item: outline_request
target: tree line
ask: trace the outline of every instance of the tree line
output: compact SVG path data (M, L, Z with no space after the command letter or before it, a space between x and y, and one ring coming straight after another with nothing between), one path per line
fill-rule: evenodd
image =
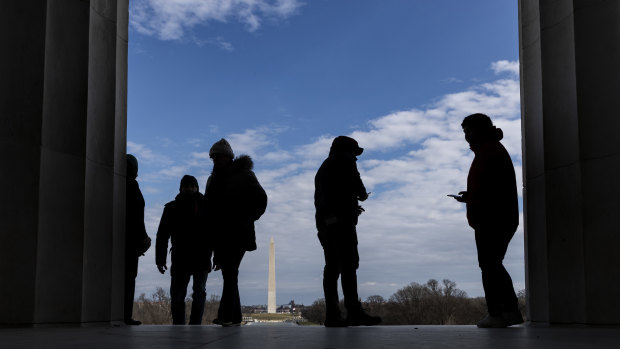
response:
M371 314L382 317L382 325L465 325L474 324L486 315L487 310L484 297L469 298L465 292L457 288L455 282L445 279L441 283L434 279L430 279L427 283L421 284L414 282L398 290L387 300L378 295L369 296L363 303L363 307ZM323 324L325 317L325 299L318 299L311 305L304 308L301 315L312 323ZM525 293L523 289L518 294L520 311L524 314L525 306ZM347 313L342 300L340 305L342 313Z
M170 310L171 299L169 293L159 286L149 299L143 292L134 303L133 308L133 316L141 321L145 324L166 325L172 324L172 318ZM220 301L219 296L213 295L205 301L205 309L202 320L202 324L211 324L213 319L217 318L217 313ZM191 298L187 298L185 304L186 310L186 314L191 314ZM189 320L189 316L186 320Z
M465 291L458 289L455 282L445 279L441 282L431 278L424 285L414 282L398 290L387 300L379 295L370 296L363 302L363 307L371 314L383 317L382 325L465 325L474 324L486 315L487 310L484 297L469 298ZM170 296L163 288L159 287L148 299L143 292L134 303L134 316L145 324L162 324L167 325L172 323L170 311ZM325 302L323 298L315 300L310 306L298 306L301 310L301 314L308 322L322 325L325 318ZM219 296L213 295L206 300L202 324L211 324L213 319L217 317L217 312L219 305ZM520 311L524 314L525 306L525 291L521 289L518 293ZM191 302L190 297L186 301L186 314L190 314ZM340 305L342 312L347 313L342 300ZM243 309L244 313L250 313L252 309Z

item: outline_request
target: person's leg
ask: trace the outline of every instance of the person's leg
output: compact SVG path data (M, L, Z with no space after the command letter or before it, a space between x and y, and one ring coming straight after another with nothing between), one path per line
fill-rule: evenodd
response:
M187 288L191 274L185 270L176 268L173 264L171 267L171 284L170 288L171 304L171 313L174 325L185 325L185 299L187 291Z
M232 313L233 317L232 322L235 323L241 323L242 319L240 296L238 286L238 276L240 264L245 253L244 249L237 252L233 267L235 271L234 286L233 291L234 293L232 309Z
M348 313L355 312L361 308L357 288L357 278L356 271L359 266L359 256L357 246L352 245L343 247L342 252L342 257L340 261L341 282L344 298L344 302Z
M500 281L503 277L505 270L502 265L503 253L501 239L497 237L498 232L492 231L477 230L475 234L479 266L481 270L483 286L485 293L485 297L489 314L494 317L501 316L502 306L501 292L502 288Z
M126 256L125 261L125 281L124 304L124 319L127 324L138 324L132 318L134 295L135 295L135 280L137 275L138 267L138 256Z
M357 278L356 271L359 267L359 257L358 250L356 245L349 245L343 249L344 253L344 257L341 261L341 280L344 297L345 305L347 309L347 316L346 323L350 326L370 326L378 324L383 320L377 316L372 316L368 314L362 309L357 290Z
M241 322L242 318L240 300L238 288L238 274L240 263L245 253L243 250L228 250L221 255L220 266L222 271L223 285L222 297L220 302L220 306L218 310L218 321L225 323L231 323L236 324Z
M498 281L500 289L501 298L502 306L502 312L509 312L518 311L518 300L514 290L513 282L509 274L505 268L502 264ZM509 244L514 234L514 232L510 233L506 233L500 249L502 261L503 261Z
M517 300L511 278L502 263L510 240L514 233L508 234L496 231L477 230L475 234L479 265L481 269L483 285L489 316L478 323L478 327L504 327L513 324L521 323L522 319L517 315L518 309ZM504 318L503 313L507 312L509 318Z
M326 307L326 323L341 320L339 305L337 282L340 274L339 250L333 247L324 247L325 264L323 276L323 285Z
M200 325L204 311L206 298L206 283L208 275L208 271L204 271L194 272L192 275L193 281L192 292L192 305L190 318L189 325Z

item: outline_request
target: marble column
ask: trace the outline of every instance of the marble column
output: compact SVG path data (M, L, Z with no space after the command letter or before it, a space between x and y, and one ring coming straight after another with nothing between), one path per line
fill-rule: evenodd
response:
M124 177L125 169L128 0L98 0L62 0L34 1L29 0L0 2L0 76L0 162L4 164L0 177L0 192L3 198L0 208L0 260L4 267L0 269L0 324L78 323L122 320L122 309L124 230Z
M599 0L520 0L519 5L523 148L524 170L524 204L526 251L526 285L528 293L528 319L536 323L620 324L620 281L613 276L620 267L620 202L617 198L620 194L620 120L617 116L620 102L620 2Z

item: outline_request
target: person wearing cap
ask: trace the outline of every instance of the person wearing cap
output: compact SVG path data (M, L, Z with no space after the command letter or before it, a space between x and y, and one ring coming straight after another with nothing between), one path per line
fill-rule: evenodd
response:
M514 235L519 223L518 198L514 168L509 154L500 141L503 137L502 130L493 126L491 119L485 114L477 113L465 117L461 125L466 139L475 155L467 179L467 190L461 192L455 199L466 204L468 224L474 229L479 264L482 274L482 279L488 311L488 315L476 324L481 328L500 328L523 323L523 319L518 307L518 301L513 287L512 280L502 263L510 241Z
M206 281L211 268L212 247L208 237L208 231L203 230L202 221L202 214L203 196L199 191L198 183L195 177L186 174L181 180L179 191L174 200L165 205L157 233L156 242L156 266L163 275L167 269L166 260L168 252L168 240L171 239L171 265L170 269L171 279L170 291L171 301L171 312L174 325L182 325L186 324L185 309L185 299L188 285L191 277L193 279L192 294L192 304L189 325L201 325L206 299Z
M257 249L254 222L259 219L265 211L267 204L267 195L259 183L253 171L253 161L248 155L242 155L236 158L230 145L224 138L214 144L209 151L209 155L213 162L213 169L205 187L205 215L206 229L213 234L215 243L214 250L214 270L222 270L223 288L217 318L212 322L224 326L239 326L242 320L241 306L238 285L238 274L240 264L245 252Z
M138 162L134 155L128 154L126 156L127 167L126 182L126 216L125 239L125 283L124 306L124 322L128 325L140 325L141 322L132 318L135 289L135 280L137 276L139 257L143 255L151 246L151 240L147 234L144 222L144 212L145 202L136 179L138 175Z
M315 177L315 185L314 202L316 210L315 217L319 240L324 250L325 264L323 276L323 285L326 307L326 317L324 325L328 327L340 327L366 325L375 325L381 322L381 317L368 315L362 308L358 296L356 271L359 266L358 242L356 228L358 217L363 211L358 201L364 201L369 197L356 166L357 157L364 151L352 137L338 136L333 140L328 158L322 163ZM347 314L347 318L343 320L340 314L337 283L340 276Z

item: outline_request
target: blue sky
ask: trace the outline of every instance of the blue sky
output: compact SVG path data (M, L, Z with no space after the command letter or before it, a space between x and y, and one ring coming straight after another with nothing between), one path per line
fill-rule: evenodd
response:
M276 241L277 303L295 302L308 304L322 296L322 251L314 229L313 176L327 153L333 136L353 135L366 150L357 163L365 183L372 193L358 227L361 262L358 279L361 298L379 294L387 298L408 283L449 278L472 297L483 295L472 230L467 225L463 206L445 195L463 190L472 156L459 127L463 117L474 112L488 113L505 133L504 143L511 154L521 187L521 149L518 63L518 23L516 2L507 0L387 0L383 1L305 0L133 0L130 5L128 148L140 161L139 182L145 197L147 233L154 239L164 204L176 196L179 180L185 173L197 176L202 191L212 166L207 154L212 143L225 136L237 154L250 154L255 162L255 172L271 199L266 213L257 224L257 251L246 254L239 273L242 304L264 304L267 300L268 242L272 235ZM150 294L159 286L169 288L169 275L161 275L155 270L153 248L141 260L136 292ZM517 289L524 288L523 235L521 226L510 247L505 261ZM210 273L207 294L221 294L221 273Z

